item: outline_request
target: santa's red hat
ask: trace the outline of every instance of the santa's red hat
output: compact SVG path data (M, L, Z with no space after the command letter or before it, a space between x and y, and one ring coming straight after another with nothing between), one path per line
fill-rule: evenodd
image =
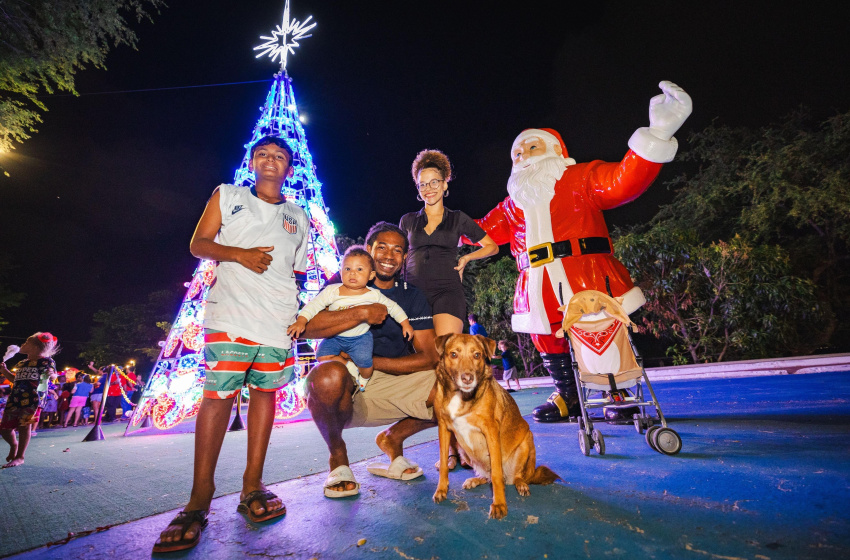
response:
M525 140L531 137L538 137L542 139L549 145L559 144L562 150L561 157L565 158L569 157L566 146L560 134L553 129L547 128L538 129L530 128L522 131L513 142L512 149Z

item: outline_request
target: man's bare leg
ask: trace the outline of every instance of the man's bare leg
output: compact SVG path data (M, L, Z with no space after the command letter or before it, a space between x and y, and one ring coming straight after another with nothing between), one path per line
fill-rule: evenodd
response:
M409 437L419 432L437 425L436 420L423 420L411 417L400 420L383 431L376 436L376 443L381 450L386 454L391 461L397 457L403 455L403 445L405 440ZM403 471L407 473L416 472L416 468L410 468Z
M381 432L376 436L376 444L388 457L392 461L397 457L403 454L403 443L409 437L423 430L436 426L436 420L424 420L413 418L404 418ZM436 382L426 402L426 406L432 407L436 393ZM404 470L407 473L413 473L417 469L412 468Z
M250 396L247 424L247 463L245 472L243 476L243 487L240 496L240 501L245 499L248 494L256 490L265 490L266 488L262 481L263 470L271 432L274 422L275 392L267 392L249 388ZM275 511L283 508L283 501L279 498L267 501L268 511ZM255 515L263 515L266 511L258 500L248 504Z
M346 367L337 362L330 361L318 364L307 376L307 405L314 421L329 449L329 466L331 471L342 465L349 465L346 445L342 437L342 432L347 422L351 419L353 412L352 396L354 389L354 382ZM339 491L356 489L354 482L344 482L330 488Z
M195 436L193 486L188 504L184 507L184 511L203 510L208 512L215 490L214 475L221 448L229 423L234 399L211 399L204 397L197 416ZM194 523L183 533L180 525L170 525L160 534L161 542L175 542L183 539L192 540L200 529L199 523Z

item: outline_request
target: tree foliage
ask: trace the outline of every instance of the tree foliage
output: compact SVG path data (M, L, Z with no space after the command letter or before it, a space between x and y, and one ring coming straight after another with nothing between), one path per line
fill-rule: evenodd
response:
M0 90L0 151L6 151L14 148L13 142L22 142L35 132L35 125L41 121L41 112L48 110L38 98L39 93L53 93L54 89L75 94L75 71L89 65L102 69L110 47L124 44L135 48L137 37L127 25L125 14L139 20L151 18L149 12L165 5L161 0L1 0L0 6Z
M779 123L756 130L712 125L690 137L691 149L679 158L692 165L695 171L681 175L668 184L676 193L671 203L661 208L651 224L616 233L615 249L618 257L627 267L648 298L641 319L648 332L674 342L669 352L681 360L697 362L738 358L755 358L811 351L818 346L836 342L850 307L847 260L850 243L850 111L817 124L801 109Z
M152 363L160 353L159 343L169 331L179 303L178 293L174 290L161 290L150 294L145 303L120 305L109 309L97 311L93 317L95 325L91 330L90 338L79 356L86 360L92 360L99 365L109 363L123 363L134 358L141 368L146 363Z
M813 283L792 274L788 253L778 246L752 245L736 234L731 240L701 244L693 230L684 230L658 225L643 233L633 231L618 237L615 243L616 256L633 274L634 282L642 289L647 300L641 316L644 329L656 336L674 341L668 352L678 363L766 357L806 350L813 338L803 339L800 334L814 329L820 316Z
M335 239L339 253L342 255L344 254L346 250L352 246L359 245L365 245L365 238L361 236L356 238L353 238L343 233L339 233L335 235Z
M825 315L825 338L834 337L841 328L846 339L850 326L842 319L850 310L850 265L850 112L836 115L819 124L813 122L804 110L799 110L779 123L756 130L712 125L690 138L691 149L681 158L699 166L696 173L680 176L669 184L677 193L672 203L662 208L653 223L694 232L701 244L739 235L746 242L755 245L772 244L781 246L788 256L793 274L814 281Z
M511 317L513 310L513 299L518 273L514 259L506 257L497 260L473 261L468 264L464 273L464 283L468 295L469 309L478 316L478 320L486 329L491 339L508 341L509 346L516 348L519 359L519 365L527 376L533 376L543 367L529 334L515 333L511 327Z

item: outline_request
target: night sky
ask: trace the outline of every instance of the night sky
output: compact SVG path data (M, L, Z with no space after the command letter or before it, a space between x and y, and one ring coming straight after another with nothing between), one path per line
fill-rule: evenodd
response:
M318 25L287 65L326 202L338 232L360 237L377 220L395 221L419 206L408 169L418 150L435 147L448 153L457 172L446 205L480 218L505 196L511 141L525 127L551 127L560 131L574 159L619 161L635 128L648 125L648 103L663 78L676 82L692 95L695 111L678 134L680 149L688 149L687 136L711 123L760 126L774 122L803 103L820 119L850 109L850 91L846 84L848 3L812 2L780 7L777 2L519 2L508 13L491 2L356 2L293 0L292 15L301 20L312 14ZM0 333L3 346L38 330L51 330L65 345L59 366L77 363L75 341L86 341L95 310L142 301L154 290L173 288L180 298L197 262L188 252L189 238L213 187L232 180L278 64L254 57L253 47L280 22L284 2L173 1L153 21L137 24L138 51L119 46L107 59L108 70L87 69L78 73L78 96L45 96L49 110L34 137L0 160L12 178L0 177L0 241L17 269L8 284L28 295L22 307L1 312L10 323ZM667 165L654 185L639 201L607 213L609 227L648 219L672 195L662 184L684 170L675 162ZM253 81L261 83L115 94L94 93Z

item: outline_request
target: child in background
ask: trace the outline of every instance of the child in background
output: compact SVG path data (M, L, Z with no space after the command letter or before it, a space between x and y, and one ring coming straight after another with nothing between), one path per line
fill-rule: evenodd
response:
M109 378L105 369L105 367L98 369L94 368L94 362L89 362L88 366L90 370L94 372L97 376L94 380L93 389L90 395L91 408L92 408L94 415L94 421L97 422L98 415L103 402L105 382L104 380L108 381ZM86 415L86 419L88 419L88 415Z
M507 349L507 340L500 340L498 343L498 347L501 352L500 358L501 357L503 365L503 381L505 381L508 392L514 392L510 387L510 381L513 379L517 387L517 391L522 390L518 380L518 375L516 367L515 360L511 351Z
M59 393L58 407L59 419L58 423L63 425L66 424L66 419L70 404L71 391L73 391L74 383L68 381L66 375L61 375L58 377Z
M57 377L55 373L48 376L47 388L41 401L41 410L40 417L42 428L46 429L55 426L58 422L58 412L59 386L56 382Z
M71 419L74 418L74 426L77 426L80 420L81 411L84 411L87 400L93 389L90 376L86 374L71 390L70 408L63 426L67 427ZM83 419L83 424L87 423L88 414L84 414Z
M301 310L295 323L289 326L287 333L294 338L299 337L304 331L309 320L326 308L333 311L371 303L379 303L387 307L388 314L401 326L406 340L413 340L413 329L404 311L394 302L367 284L376 277L374 259L362 246L352 246L345 253L342 260L340 274L342 284L329 285ZM344 363L348 362L338 355L344 351L357 367L359 374L356 380L359 388L362 392L373 373L372 355L373 351L373 341L369 323L363 323L338 335L325 339L319 344L316 353L319 360L335 359Z
M51 357L59 351L58 341L51 333L39 332L28 338L19 351L27 355L27 359L21 361L16 365L17 371L13 374L6 366L5 362L0 363L0 373L14 384L0 423L0 435L10 446L10 451L3 469L18 466L24 463L25 452L30 440L32 430L39 420L39 399L47 390L49 377L57 372L55 363Z

